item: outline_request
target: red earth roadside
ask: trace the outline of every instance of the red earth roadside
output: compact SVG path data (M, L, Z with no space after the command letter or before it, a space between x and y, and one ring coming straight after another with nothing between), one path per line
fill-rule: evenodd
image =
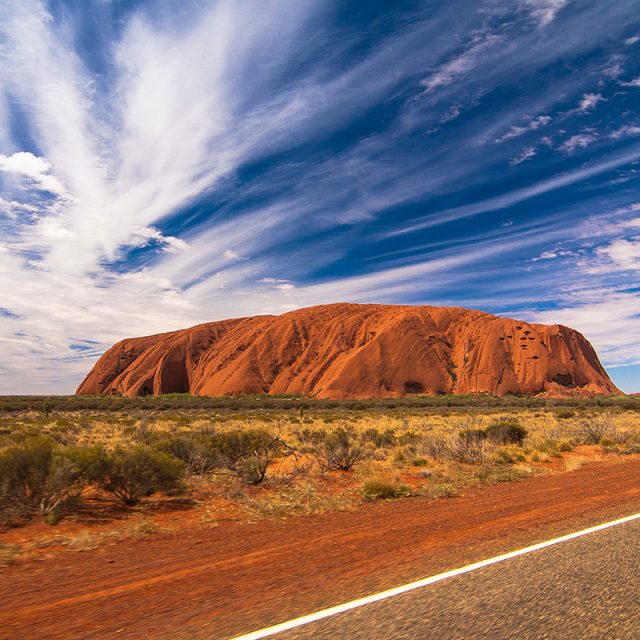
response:
M124 540L84 553L65 553L0 569L0 637L14 640L126 638L131 639L203 638L220 640L473 561L640 510L640 460L628 460L615 463L588 465L574 472L536 476L520 482L468 489L457 498L434 500L416 498L366 505L348 513L331 513L244 525L226 524L213 528L193 528L131 540Z

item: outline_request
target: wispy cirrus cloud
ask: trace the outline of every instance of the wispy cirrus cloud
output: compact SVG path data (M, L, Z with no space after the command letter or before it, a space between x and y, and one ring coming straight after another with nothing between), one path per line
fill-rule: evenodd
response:
M485 52L498 44L502 40L497 34L484 34L475 37L467 48L437 68L427 77L421 80L421 84L425 89L426 92L431 92L441 87L446 86L473 70L478 64L481 57Z
M517 165L528 160L532 158L536 155L536 149L532 146L528 146L523 149L518 155L511 159L510 163L513 165Z
M583 133L571 136L564 141L559 147L559 150L568 154L571 154L580 149L584 149L597 140L598 136L594 133Z
M544 27L553 22L557 15L565 6L569 4L569 0L521 0L521 5L530 12L533 18L538 21L540 26Z
M599 93L586 93L581 99L578 105L577 110L580 112L584 113L594 108L601 102L607 100Z
M2 5L0 87L0 302L0 334L4 359L0 366L0 391L70 391L103 348L121 337L171 329L221 317L282 310L336 300L477 304L493 311L515 311L543 298L548 305L556 280L552 260L531 261L562 246L586 212L599 207L603 180L631 179L640 154L632 140L634 124L605 116L632 92L599 85L608 62L623 54L612 43L626 48L624 78L639 73L625 41L632 27L631 4L539 2L444 3L427 12L395 6L381 15L373 6L355 23L332 3L234 0L140 2L133 5L26 0ZM574 135L598 135L598 157L589 144L554 154ZM613 226L596 246L631 239L632 227ZM607 195L622 211L630 194ZM546 290L532 284L531 268ZM577 201L568 213L569 192ZM608 258L591 250L591 256L605 262ZM575 110L590 95L590 104Z
M496 139L497 144L520 136L532 131L535 131L542 127L547 125L551 122L552 118L546 115L540 115L531 120L523 126L512 126L508 132Z

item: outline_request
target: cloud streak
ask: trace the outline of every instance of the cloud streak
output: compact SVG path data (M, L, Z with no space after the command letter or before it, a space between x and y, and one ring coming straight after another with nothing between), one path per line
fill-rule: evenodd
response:
M0 392L71 391L98 354L119 337L167 330L221 317L283 311L297 306L338 300L475 304L500 313L531 312L532 302L565 305L564 293L551 300L549 292L568 275L555 269L551 253L572 269L574 285L584 281L586 260L615 289L626 250L634 243L630 192L604 190L606 180L633 180L640 155L630 111L636 67L627 42L635 31L632 2L610 4L551 1L441 3L434 11L371 8L356 21L325 0L294 3L283 0L137 3L130 7L97 2L85 5L28 0L0 3L0 336L5 360L0 365ZM594 237L584 219L600 209L617 212L605 235ZM624 55L624 75L602 72Z

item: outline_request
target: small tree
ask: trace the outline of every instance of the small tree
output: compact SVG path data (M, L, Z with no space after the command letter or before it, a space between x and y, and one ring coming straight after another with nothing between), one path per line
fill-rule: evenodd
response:
M466 430L452 436L445 441L445 446L444 451L445 455L459 462L472 463L476 463L484 461L487 455L486 436L481 435L481 430Z
M359 440L353 428L347 427L339 427L334 431L326 434L321 443L315 447L313 452L323 468L329 470L335 470L348 471L357 463L366 457L366 448Z
M143 498L158 492L171 492L182 488L181 480L184 470L183 462L170 455L144 446L138 446L127 450L117 449L108 456L98 485L105 491L113 495L126 505L135 505Z
M579 436L588 444L598 444L604 438L613 432L613 422L610 414L602 414L604 415L590 416L579 421L576 429Z
M259 429L251 429L249 430L235 430L216 434L210 445L211 451L216 461L215 466L229 470L240 477L249 484L260 484L264 479L268 468L278 454L287 447L278 435L273 435L267 431Z

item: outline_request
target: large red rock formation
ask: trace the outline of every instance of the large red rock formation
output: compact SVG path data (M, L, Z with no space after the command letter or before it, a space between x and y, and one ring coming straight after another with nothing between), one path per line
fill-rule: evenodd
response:
M80 394L122 395L129 396L182 392L203 396L238 394L301 394L321 398L351 398L394 397L411 394L488 393L499 395L512 394L580 395L621 393L611 382L589 342L578 331L559 325L530 324L468 309L422 306L364 305L342 303L302 309L278 316L261 316L208 323L175 332L122 340L106 352L76 391Z

